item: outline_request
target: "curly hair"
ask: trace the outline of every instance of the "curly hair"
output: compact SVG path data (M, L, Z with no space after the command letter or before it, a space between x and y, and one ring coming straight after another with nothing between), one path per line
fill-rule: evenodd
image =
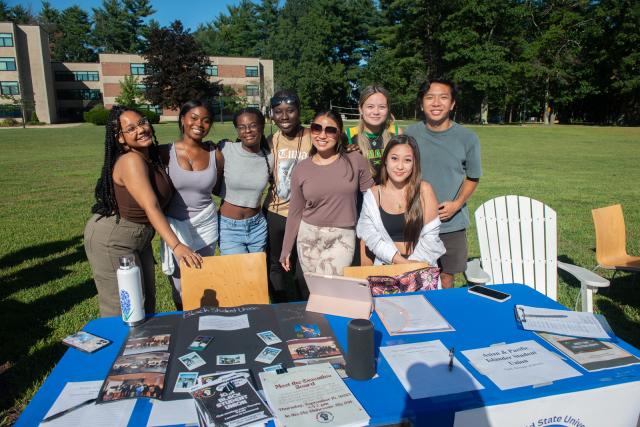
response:
M109 216L116 215L119 220L119 212L114 190L113 173L113 168L118 157L125 152L125 145L118 143L118 137L122 131L120 123L120 118L121 114L127 111L132 111L144 117L142 113L135 109L114 105L109 114L105 129L105 141L104 162L102 167L101 174L97 181L95 188L95 198L96 202L92 207L91 212L103 216ZM149 158L153 166L162 168L163 167L158 148L158 142L152 125L151 127L153 145L149 147Z

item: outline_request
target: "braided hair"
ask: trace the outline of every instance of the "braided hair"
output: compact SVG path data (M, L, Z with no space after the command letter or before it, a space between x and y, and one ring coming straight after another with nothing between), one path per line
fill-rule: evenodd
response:
M109 114L105 128L105 147L104 162L101 170L101 174L97 181L95 188L95 198L96 202L92 207L91 212L103 216L109 216L116 215L119 220L119 212L114 190L113 173L113 168L118 157L126 151L124 145L119 143L118 138L122 131L120 123L120 118L121 114L127 111L132 111L144 117L142 113L135 109L114 105ZM151 130L153 141L153 145L148 148L149 158L153 166L162 168L162 162L158 148L158 142L152 125Z
M260 146L260 150L265 160L267 168L268 176L268 180L270 187L270 191L275 191L275 181L271 167L269 163L268 156L270 149L266 138L264 132L265 118L263 114L259 109L252 107L245 107L236 112L233 117L233 124L237 129L237 121L240 116L244 114L251 114L256 116L258 122L263 129L261 136Z

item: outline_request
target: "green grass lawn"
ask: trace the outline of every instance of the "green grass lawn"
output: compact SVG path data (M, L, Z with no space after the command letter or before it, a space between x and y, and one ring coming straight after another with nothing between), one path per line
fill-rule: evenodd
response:
M21 411L66 349L60 342L63 337L79 329L98 314L96 291L82 245L82 232L93 202L93 189L102 163L104 128L82 125L76 128L0 129L0 323L0 424L9 424ZM587 268L595 266L594 236L590 209L617 203L623 204L627 229L628 253L640 254L640 128L617 128L562 126L486 126L473 128L481 139L484 175L469 205L472 211L485 200L499 195L512 194L524 195L543 201L558 213L558 252L560 257ZM618 274L611 288L597 295L595 302L598 311L605 315L618 335L640 347L640 283L633 284L630 275ZM168 282L157 269L158 309L163 312L173 309ZM579 291L577 282L559 280L559 302L571 308ZM156 125L156 132L161 143L169 142L178 135L176 124ZM236 135L230 124L216 124L212 133L215 140ZM475 230L469 232L471 256L479 256ZM610 272L602 272L605 277L611 277Z

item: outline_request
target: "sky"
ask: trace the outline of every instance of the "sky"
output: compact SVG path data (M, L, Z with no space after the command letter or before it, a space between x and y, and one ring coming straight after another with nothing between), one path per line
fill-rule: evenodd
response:
M161 25L165 26L177 19L180 20L185 28L189 28L193 31L201 24L210 22L214 19L222 12L227 12L227 5L237 5L240 0L152 0L151 3L156 12L150 17L159 21ZM51 5L57 9L61 10L74 5L78 5L91 14L92 8L98 7L102 4L102 0L50 0ZM41 0L5 0L10 7L19 4L31 9L34 14L39 13L41 6Z

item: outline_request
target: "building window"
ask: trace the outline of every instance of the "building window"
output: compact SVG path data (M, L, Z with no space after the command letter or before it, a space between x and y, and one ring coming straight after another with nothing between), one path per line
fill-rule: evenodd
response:
M99 81L99 73L96 71L56 71L55 75L56 81Z
M131 63L130 66L131 74L134 75L144 75L146 74L145 65L146 64L136 63Z
M97 89L70 89L66 90L57 90L57 98L61 100L98 100L102 99L101 91Z
M0 71L15 71L16 69L16 65L15 58L11 57L0 57Z
M163 108L157 105L151 105L145 104L140 106L140 109L145 110L151 111L156 113L157 114L162 115L163 113Z
M245 92L246 96L259 96L259 86L255 85L246 85L246 87Z
M246 66L245 69L245 76L248 77L258 77L258 67L256 66Z
M206 74L210 76L218 76L218 66L216 65L206 66Z
M142 92L146 91L146 85L142 83L135 83L134 86L136 89Z
M0 33L0 47L10 47L14 46L13 41L13 37L11 33Z
M259 109L259 104L248 104L247 107Z
M20 92L18 82L14 82L9 81L5 82L0 82L0 94L3 95L19 95Z

